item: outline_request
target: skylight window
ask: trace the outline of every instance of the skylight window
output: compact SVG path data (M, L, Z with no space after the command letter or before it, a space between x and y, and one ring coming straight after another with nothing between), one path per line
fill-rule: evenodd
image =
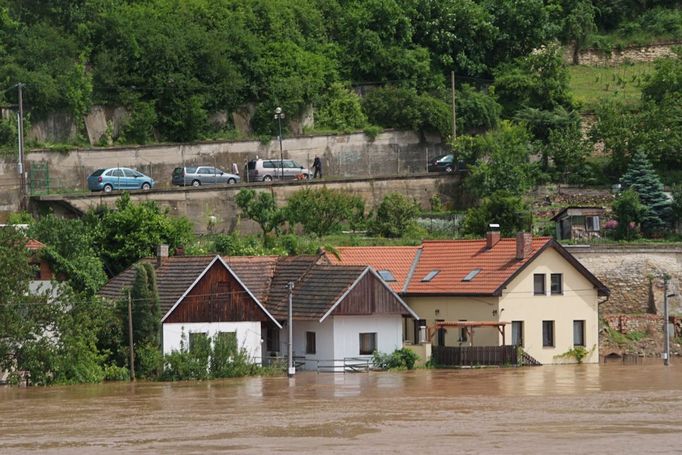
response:
M397 281L393 275L389 270L379 270L378 273L384 281L389 282L393 282Z
M462 281L472 281L481 271L481 269L477 268L468 273L463 279Z
M427 274L421 281L424 282L429 282L432 280L437 276L440 271L441 270L433 270Z

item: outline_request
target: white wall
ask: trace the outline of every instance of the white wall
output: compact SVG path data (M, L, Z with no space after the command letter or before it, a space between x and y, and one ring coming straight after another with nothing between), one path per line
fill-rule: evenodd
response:
M317 320L309 321L294 320L293 325L293 349L295 357L305 357L306 361L304 369L316 370L318 366L322 367L331 365L330 361L334 359L334 340L333 335L334 331L333 322L329 319L320 324ZM316 354L306 354L306 331L316 332ZM283 345L282 355L287 356L288 329L285 325L280 334L280 340Z
M383 353L390 353L397 349L402 348L403 332L402 315L373 315L371 316L333 316L334 336L334 359L342 359L348 357L372 357L370 356L360 356L359 349L359 334L377 332L377 350Z
M261 322L216 322L210 323L163 323L163 350L164 354L168 354L174 350L180 350L181 338L184 329L185 337L185 344L188 341L190 332L200 332L207 333L209 337L213 337L217 332L236 332L237 340L239 348L245 348L248 354L256 363L260 363L262 355L261 346Z

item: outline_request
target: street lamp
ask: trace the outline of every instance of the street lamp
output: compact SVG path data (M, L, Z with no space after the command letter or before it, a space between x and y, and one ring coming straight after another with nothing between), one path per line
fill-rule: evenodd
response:
M280 155L281 177L282 182L284 179L283 151L282 138L282 130L281 121L284 117L285 119L285 115L282 111L281 107L276 107L275 112L274 118L278 121L278 125L279 133L278 137L280 149Z

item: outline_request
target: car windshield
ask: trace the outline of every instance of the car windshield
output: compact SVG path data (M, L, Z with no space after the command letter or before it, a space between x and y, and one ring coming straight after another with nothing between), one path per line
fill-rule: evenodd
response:
M101 175L105 170L106 169L99 169L97 170L90 175L92 176L97 177Z
M451 162L454 160L454 156L452 155L448 155L444 156L437 161L441 162Z

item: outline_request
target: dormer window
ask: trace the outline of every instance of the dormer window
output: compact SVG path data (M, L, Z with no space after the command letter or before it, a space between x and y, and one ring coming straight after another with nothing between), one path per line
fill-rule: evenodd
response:
M433 270L430 272L425 276L421 279L421 282L429 282L433 280L438 274L441 271L439 270Z
M379 270L378 273L382 279L386 282L393 282L397 281L393 275L389 270Z
M462 281L468 282L473 280L481 271L481 269L480 268L476 268L471 271L464 277Z

